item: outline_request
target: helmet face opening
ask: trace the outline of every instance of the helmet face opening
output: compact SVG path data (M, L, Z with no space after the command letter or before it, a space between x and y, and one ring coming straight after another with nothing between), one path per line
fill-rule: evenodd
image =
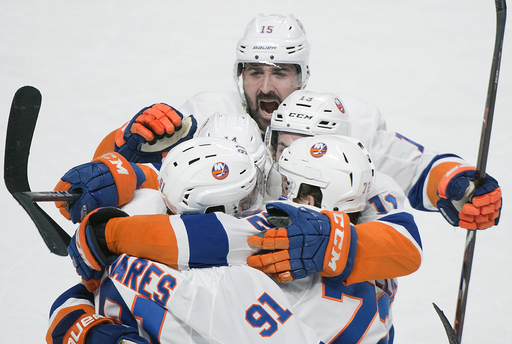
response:
M276 88L280 89L285 88L293 88L298 89L302 87L301 72L300 66L295 64L286 64L282 63L278 64L265 61L257 63L241 63L241 78L244 90L248 87L252 87L259 86L263 83L267 82L272 84Z
M290 129L289 131L273 130L269 127L266 133L266 144L268 151L268 153L272 161L278 161L281 155L285 148L289 147L294 141L301 138L315 135L311 132L306 130L296 130Z

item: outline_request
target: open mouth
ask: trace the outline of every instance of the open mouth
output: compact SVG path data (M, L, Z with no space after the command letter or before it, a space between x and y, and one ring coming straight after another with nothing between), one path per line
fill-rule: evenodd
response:
M275 100L260 100L259 103L259 107L260 111L264 117L269 118L271 118L273 112L278 109L279 103L279 102Z

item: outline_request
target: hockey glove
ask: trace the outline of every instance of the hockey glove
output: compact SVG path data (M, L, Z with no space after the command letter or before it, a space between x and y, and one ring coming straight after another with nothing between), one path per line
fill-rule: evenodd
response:
M129 163L122 155L115 153L107 153L89 163L83 164L73 168L66 173L55 187L55 191L68 191L72 193L83 194L76 202L71 204L63 201L55 202L62 215L74 223L80 222L85 215L97 208L108 206L120 206L129 202L133 196L134 192L147 179L142 169L134 163Z
M94 291L99 285L105 267L117 259L117 255L112 254L108 248L105 237L105 227L109 219L120 217L125 217L129 215L116 208L101 208L95 210L85 217L71 240L68 250L70 257L77 272L82 278L82 282L90 292Z
M136 114L126 127L119 130L116 136L115 151L120 153L127 159L132 162L147 163L161 163L162 158L166 156L168 151L178 144L193 137L197 127L196 119L192 116L184 118L181 113L169 105L163 103L159 103L143 109Z
M446 220L452 225L472 230L479 229L485 229L498 224L501 210L502 201L501 190L496 180L492 177L486 174L483 185L476 189L474 182L476 170L475 167L464 165L459 165L448 172L441 180L438 187L438 195L440 198L437 203L438 208Z
M350 274L353 263L354 248L352 244L356 242L356 234L355 229L350 223L348 216L344 213L327 211L318 212L310 208L279 202L267 203L268 222L280 228L270 229L264 233L264 237L252 236L247 240L250 245L265 250L248 258L248 265L267 273L273 273L276 280L280 282L286 282L305 277L317 273L326 277L339 276L344 279Z

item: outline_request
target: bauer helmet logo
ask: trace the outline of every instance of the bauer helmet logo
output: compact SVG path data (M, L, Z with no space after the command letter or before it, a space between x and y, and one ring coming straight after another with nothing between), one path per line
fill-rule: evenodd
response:
M325 155L327 151L327 146L325 143L319 142L317 143L316 143L310 148L310 152L311 156L315 158L319 158Z
M228 166L225 163L221 162L217 162L219 163L214 164L212 168L212 175L215 179L220 180L222 180L226 178L229 174L229 170Z
M343 105L339 99L337 98L335 98L335 104L340 111L340 112L345 113L345 110Z

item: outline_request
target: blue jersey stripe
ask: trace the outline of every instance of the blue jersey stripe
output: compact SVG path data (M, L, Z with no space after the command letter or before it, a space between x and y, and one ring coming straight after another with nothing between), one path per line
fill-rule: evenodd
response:
M182 215L181 218L186 227L189 243L190 250L189 265L190 268L201 268L215 266L228 266L227 257L229 250L229 240L226 232L223 226L214 213L209 214L195 215Z
M415 209L423 211L436 211L434 210L429 210L424 207L423 194L423 190L425 183L427 177L434 163L439 160L444 158L453 157L460 158L459 156L452 154L441 154L434 157L427 167L423 171L420 177L410 190L408 196L407 196L412 207Z
M422 249L422 244L419 231L412 214L402 212L398 213L384 216L378 219L380 221L385 221L403 226L411 235Z

